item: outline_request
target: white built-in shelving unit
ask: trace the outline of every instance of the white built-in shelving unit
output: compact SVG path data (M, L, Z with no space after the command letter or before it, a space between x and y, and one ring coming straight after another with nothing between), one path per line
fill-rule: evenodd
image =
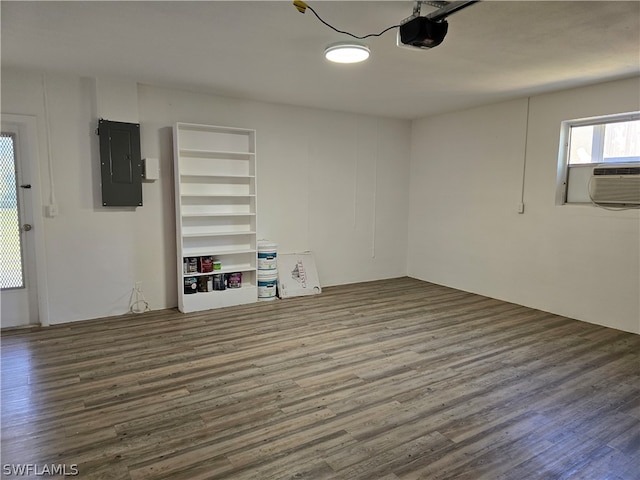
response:
M256 194L255 130L184 123L177 123L174 128L174 159L178 281L178 307L181 312L189 312L257 302ZM185 294L184 285L186 277L210 276L210 272L184 273L183 260L190 257L211 257L221 263L221 270L215 270L215 274L242 273L242 287L223 290Z

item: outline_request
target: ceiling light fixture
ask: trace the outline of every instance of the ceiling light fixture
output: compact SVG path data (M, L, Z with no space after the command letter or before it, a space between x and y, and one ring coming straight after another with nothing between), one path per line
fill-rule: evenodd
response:
M368 47L364 45L352 42L340 42L329 45L325 50L325 57L330 61L338 63L357 63L366 60L370 55L370 51Z

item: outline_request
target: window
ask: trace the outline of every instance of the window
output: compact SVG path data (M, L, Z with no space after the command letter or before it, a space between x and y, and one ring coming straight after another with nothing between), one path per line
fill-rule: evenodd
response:
M590 203L589 187L594 165L599 164L611 165L634 163L640 165L640 112L572 120L562 122L561 129L558 177L557 204L572 203Z

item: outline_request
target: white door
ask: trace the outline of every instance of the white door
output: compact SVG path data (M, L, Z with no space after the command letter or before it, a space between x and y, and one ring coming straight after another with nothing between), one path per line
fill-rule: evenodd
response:
M38 185L32 183L32 174L37 167L32 153L36 151L35 138L32 122L12 121L3 115L1 124L0 147L0 228L1 232L0 255L0 324L2 328L22 326L39 323L38 301L36 279L35 243L34 214L34 194Z

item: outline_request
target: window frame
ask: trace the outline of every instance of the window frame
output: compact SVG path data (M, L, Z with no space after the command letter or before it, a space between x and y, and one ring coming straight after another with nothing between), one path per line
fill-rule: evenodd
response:
M604 149L604 133L606 124L625 122L640 120L640 111L635 111L616 114L605 115L561 121L557 174L556 197L556 205L583 205L587 203L575 202L567 202L567 195L569 188L569 171L571 167L569 164L569 158L571 135L571 131L573 127L593 126L602 126L595 130L593 142L594 147L593 151L598 151L601 160ZM596 162L574 164L577 166L582 166L591 165L596 166L601 163ZM615 163L607 163L607 165L615 165Z

